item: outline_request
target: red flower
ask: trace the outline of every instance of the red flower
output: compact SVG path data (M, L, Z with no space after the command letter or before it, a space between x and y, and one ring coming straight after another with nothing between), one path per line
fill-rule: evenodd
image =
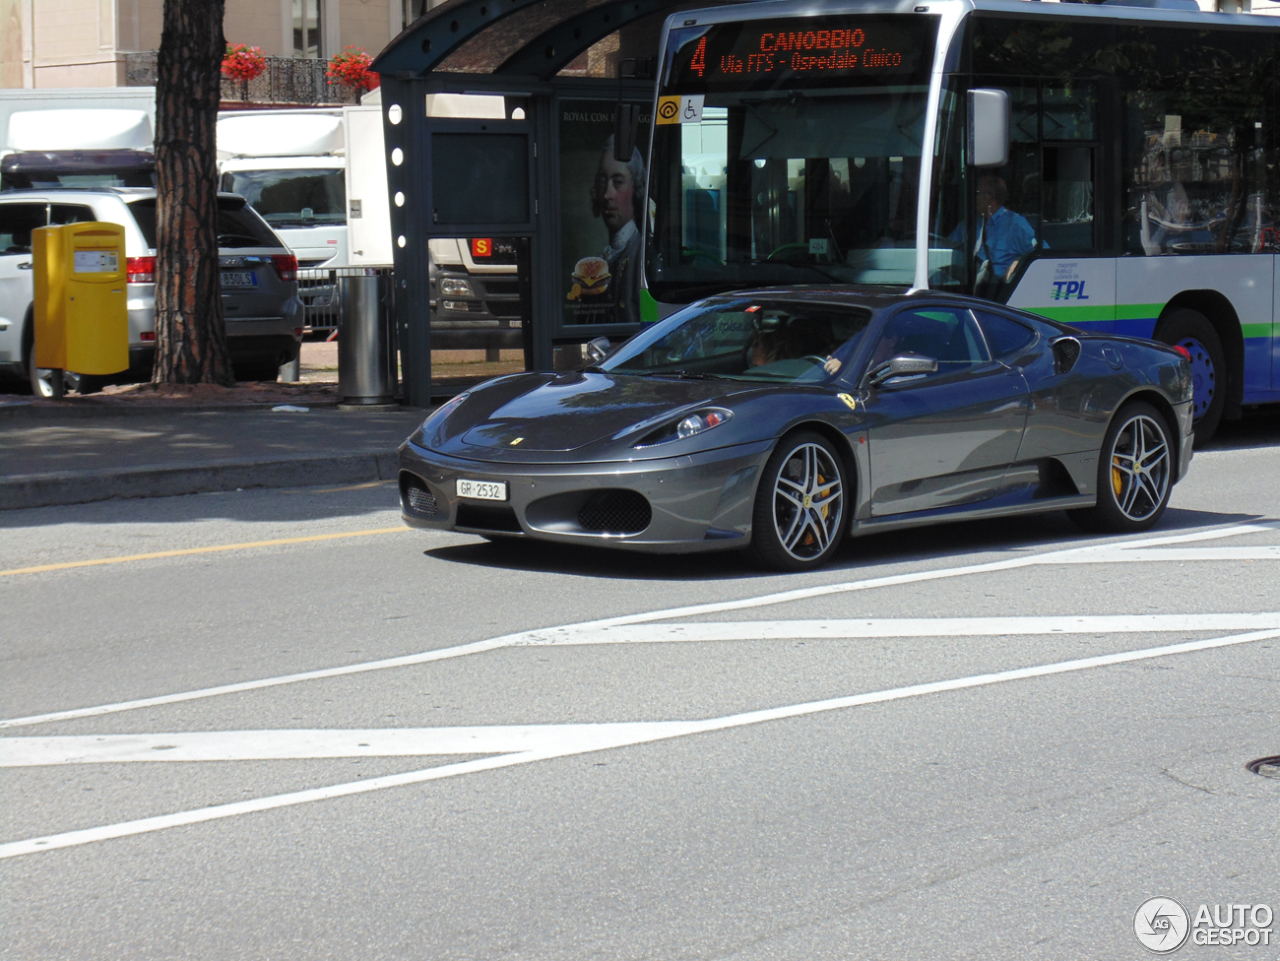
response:
M370 90L379 86L380 78L378 74L371 71L372 58L362 49L349 45L340 53L330 59L326 73L328 84L339 84L359 90Z
M266 59L258 46L251 47L246 44L228 44L221 68L222 75L229 79L244 81L252 80L264 72L267 65Z

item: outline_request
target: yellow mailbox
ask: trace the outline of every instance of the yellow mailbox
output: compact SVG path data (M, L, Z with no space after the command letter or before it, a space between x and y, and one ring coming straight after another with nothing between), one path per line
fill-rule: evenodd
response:
M99 222L87 222L34 229L33 236L34 307L36 366L91 375L107 375L129 368L126 269L124 230L121 225Z

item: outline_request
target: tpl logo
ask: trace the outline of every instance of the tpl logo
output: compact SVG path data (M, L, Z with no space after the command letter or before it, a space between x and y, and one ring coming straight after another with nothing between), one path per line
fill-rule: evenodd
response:
M1062 281L1054 281L1053 285L1055 289L1051 298L1055 300L1074 299L1081 300L1090 299L1085 293L1085 281L1078 280Z

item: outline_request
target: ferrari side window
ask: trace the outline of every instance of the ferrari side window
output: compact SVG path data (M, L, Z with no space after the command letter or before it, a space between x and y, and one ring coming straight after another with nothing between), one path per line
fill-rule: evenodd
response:
M1015 321L1003 316L975 309L974 313L996 358L1004 358L1028 347L1036 337L1035 331Z
M883 331L871 358L870 369L896 356L913 354L934 359L938 362L937 372L931 376L944 376L989 360L982 334L967 311L944 308L924 308L899 313L890 319Z

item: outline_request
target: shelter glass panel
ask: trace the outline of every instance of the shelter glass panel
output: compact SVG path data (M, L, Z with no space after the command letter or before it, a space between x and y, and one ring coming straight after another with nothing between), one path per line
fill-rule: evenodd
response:
M522 224L531 221L528 136L524 134L476 133L452 133L438 132L432 135L432 177L433 223L439 225Z

